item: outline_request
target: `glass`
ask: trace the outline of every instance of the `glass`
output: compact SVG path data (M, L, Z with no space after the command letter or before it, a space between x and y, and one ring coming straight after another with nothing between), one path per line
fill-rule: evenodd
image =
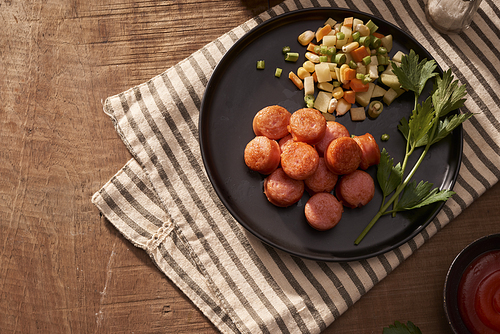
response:
M426 15L427 19L433 26L438 31L445 34L457 34L468 27L482 0L428 0L426 6Z

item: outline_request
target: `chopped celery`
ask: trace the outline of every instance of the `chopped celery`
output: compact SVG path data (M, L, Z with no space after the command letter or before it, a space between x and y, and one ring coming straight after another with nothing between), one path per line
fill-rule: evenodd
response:
M315 101L314 95L305 95L304 100L306 104L307 107L309 108L313 108L314 106L314 99Z
M289 52L291 52L291 48L288 46L284 46L282 49L282 53L285 55Z
M295 52L289 52L286 54L285 61L294 62L296 62L298 60L299 56L299 54Z
M345 38L345 34L343 32L339 32L336 34L337 40L343 40Z
M320 58L320 62L328 62L328 57L329 56L323 55L318 58Z
M370 47L369 46L371 41L371 37L369 36L364 36L359 38L359 42L360 46Z
M357 67L356 61L355 63L353 60L350 60L348 65L349 65L350 68L354 69L358 68Z
M282 69L280 68L276 68L275 73L275 77L279 77L277 78L281 77L282 71Z
M380 48L381 42L380 38L373 36L372 35L370 46L373 49L377 49L379 46Z
M265 62L264 60L260 60L258 61L257 62L257 66L256 64L257 69L264 69L265 67Z
M388 51L387 50L385 47L381 46L377 48L377 54L384 55L386 55Z
M366 24L366 25L370 30L371 34L373 34L376 30L377 32L378 26L371 20L369 20Z
M351 34L353 35L351 35L353 39L353 41L357 41L359 42L360 37L361 37L359 32L357 31L353 33Z
M329 47L326 51L325 55L326 54L328 56L334 56L336 53L336 48L334 47Z

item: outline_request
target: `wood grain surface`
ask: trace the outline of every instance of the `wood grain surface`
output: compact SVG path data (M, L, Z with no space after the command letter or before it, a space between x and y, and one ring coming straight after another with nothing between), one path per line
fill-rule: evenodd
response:
M0 0L0 78L0 250L0 333L217 333L216 329L186 297L156 268L144 251L136 248L119 234L91 203L91 196L121 168L131 157L101 107L107 97L121 92L162 72L221 35L281 1L237 0L192 0L168 1L122 0L24 1ZM414 322L426 333L449 333L442 306L442 289L447 269L455 256L466 244L483 235L498 232L500 186L496 185L367 294L324 333L381 333L383 327L397 320Z

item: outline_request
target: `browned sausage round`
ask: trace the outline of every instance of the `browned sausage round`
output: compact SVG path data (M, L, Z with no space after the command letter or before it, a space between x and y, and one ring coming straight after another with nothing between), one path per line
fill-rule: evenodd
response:
M365 135L352 137L357 142L361 149L362 153L359 168L365 170L370 166L379 164L381 155L379 147L375 139L370 133L366 133Z
M279 144L281 152L283 152L288 144L293 142L293 139L291 134L289 134L279 140L278 144Z
M324 156L324 154L330 142L335 139L342 137L348 137L350 136L349 132L345 126L337 122L333 121L328 121L325 134L323 138L315 146L320 156Z
M299 201L303 195L304 189L304 182L302 181L292 179L285 174L282 168L278 168L265 179L264 184L264 192L268 200L273 204L280 207L287 207Z
M324 136L326 129L326 121L321 112L315 109L307 108L303 108L294 112L290 118L290 123L288 128L293 137L294 141L304 142L313 145L320 141Z
M317 193L310 198L306 204L304 209L306 218L310 226L318 230L323 231L333 228L341 219L343 211L343 205L330 193Z
M287 145L285 150L281 154L281 165L285 173L290 177L297 180L304 180L313 175L319 164L319 156L315 148L308 144L301 142L292 142Z
M325 161L329 169L334 173L338 175L347 174L351 173L357 169L361 160L361 149L355 140L350 137L342 137L334 140L329 144L325 156Z
M272 140L264 136L256 136L246 146L244 152L244 159L246 164L250 169L265 175L272 173L279 165L281 152L278 143L274 140Z
M288 134L288 127L291 114L288 110L283 107L276 105L272 105L274 106L269 106L262 109L254 116L253 123L253 127L254 133L258 136L262 135L267 137L271 139L278 140Z
M372 177L366 172L361 170L357 170L352 173L341 177L337 185L335 193L339 201L345 206L352 208L361 207L369 203L374 198L374 182Z
M318 167L315 173L304 181L305 183L306 189L310 195L321 192L330 192L333 190L338 179L338 175L331 172L327 167L323 157L320 157Z

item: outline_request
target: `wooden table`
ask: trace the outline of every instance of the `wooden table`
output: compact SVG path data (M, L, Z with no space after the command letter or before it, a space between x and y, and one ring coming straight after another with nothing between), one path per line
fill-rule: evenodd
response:
M112 1L102 0L48 1L26 1L0 1L0 21L5 22L0 32L0 208L0 333L119 333L123 332L212 333L217 331L186 297L154 266L144 251L137 249L120 235L90 202L91 196L131 158L102 108L104 99L145 81L167 69L217 37L268 8L268 1L250 0ZM381 333L383 327L397 320L414 322L426 333L449 333L442 308L442 287L448 267L455 256L464 246L478 237L498 231L500 185L496 185L413 255L328 328L324 333ZM280 1L270 1L271 7Z

